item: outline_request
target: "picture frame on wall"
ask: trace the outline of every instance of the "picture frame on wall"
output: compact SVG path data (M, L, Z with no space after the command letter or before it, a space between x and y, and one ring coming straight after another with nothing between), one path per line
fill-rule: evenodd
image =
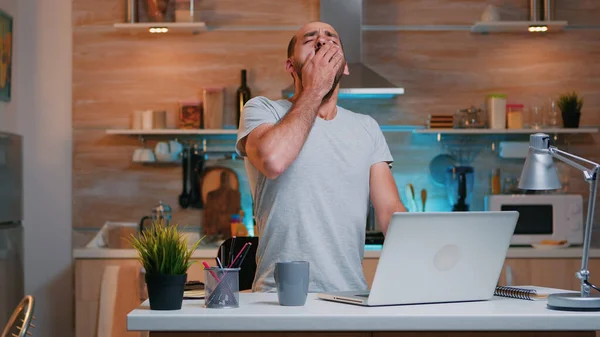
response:
M13 38L13 18L7 13L0 10L0 101L10 102L11 98L12 70L12 60Z

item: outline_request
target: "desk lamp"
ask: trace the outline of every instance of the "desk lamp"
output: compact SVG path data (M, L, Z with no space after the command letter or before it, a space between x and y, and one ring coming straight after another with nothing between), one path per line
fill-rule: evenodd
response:
M588 208L585 229L581 270L576 273L576 277L581 280L581 288L580 292L552 294L548 298L547 305L549 309L580 311L595 311L600 310L600 289L589 282L588 258L594 217L595 202L597 189L597 176L600 170L600 164L595 163L560 150L549 144L550 140L549 134L537 133L530 135L529 151L521 175L518 187L525 190L554 190L561 187L557 169L552 158L556 158L569 165L582 171L585 179L590 185ZM599 293L590 294L590 288L595 288ZM591 170L576 161L591 165Z

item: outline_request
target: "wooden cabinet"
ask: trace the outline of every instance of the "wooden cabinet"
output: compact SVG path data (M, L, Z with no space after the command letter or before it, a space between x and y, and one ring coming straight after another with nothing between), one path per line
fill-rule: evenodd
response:
M531 259L515 258L506 260L498 282L501 285L534 285L564 289L580 290L580 282L575 273L581 269L581 259L575 258L545 258ZM600 279L600 259L590 259L588 268L591 274L590 282L594 283L594 278L597 283Z
M102 280L105 267L110 266L118 266L141 271L141 264L135 259L76 259L75 266L75 337L85 337L96 336L98 327L98 315L100 307L101 289ZM127 280L127 282L119 282L119 287L126 288L117 290L119 294L144 294L140 287L144 288L144 282L140 279L139 274L134 272L135 275L134 280ZM204 278L203 268L200 262L205 260L211 265L215 264L214 259L199 260L190 267L188 274L188 280L197 280L203 282ZM116 305L119 309L119 312L129 312L139 305L144 300L143 295L136 303L124 297L118 296L116 300ZM142 335L138 332L127 332L124 325L117 333L113 333L111 337L138 337Z
M75 265L76 311L75 315L76 333L75 337L83 337L96 336L102 280L105 267L115 265L142 270L139 262L134 259L77 259ZM581 260L577 258L508 258L505 263L498 281L499 285L507 285L507 275L512 285L524 285L529 284L566 289L579 290L579 281L574 274L581 268ZM362 264L364 273L367 283L371 287L379 258L365 258ZM140 287L144 284L136 272L137 279L123 283L121 286L128 289L121 289L118 293L140 293ZM600 259L591 259L589 265L592 283L600 284ZM188 275L188 280L204 281L203 266L199 263L194 263L190 269ZM132 310L142 302L143 298L136 302L128 301L124 298L117 298L117 306L119 306L119 312L128 312ZM124 327L119 331L110 337L143 337L146 333L128 332ZM214 259L205 259L210 265L214 265Z

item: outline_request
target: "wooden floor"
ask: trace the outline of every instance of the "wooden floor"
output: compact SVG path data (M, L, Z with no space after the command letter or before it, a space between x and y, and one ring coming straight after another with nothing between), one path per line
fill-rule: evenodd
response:
M254 337L300 337L304 336L319 337L595 337L595 331L586 332L588 331L562 331L558 332L548 331L533 332L531 331L520 331L498 332L472 331L466 332L455 331L451 332L150 332L150 337Z

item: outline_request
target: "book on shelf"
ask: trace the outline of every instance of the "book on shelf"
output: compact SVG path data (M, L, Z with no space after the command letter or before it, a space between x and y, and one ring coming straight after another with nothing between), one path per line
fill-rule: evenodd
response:
M537 286L531 285L523 285L521 286L496 286L494 293L495 296L507 297L512 298L537 301L535 300L546 300L549 295L559 293L574 293L577 291L570 290L546 287Z

